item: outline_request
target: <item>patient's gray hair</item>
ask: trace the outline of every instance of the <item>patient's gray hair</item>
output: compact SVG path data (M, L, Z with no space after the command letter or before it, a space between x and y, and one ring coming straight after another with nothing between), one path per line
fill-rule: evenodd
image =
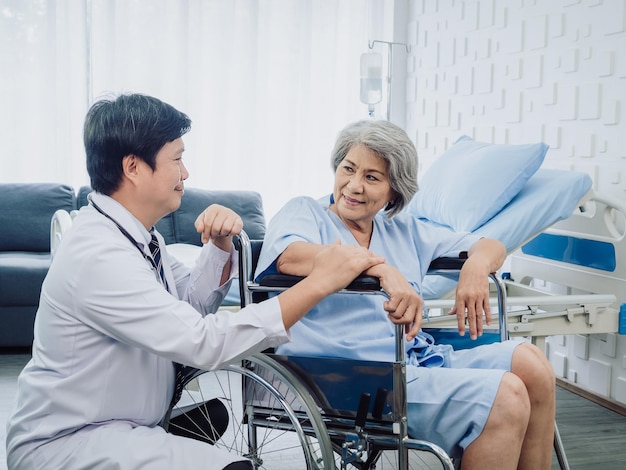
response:
M418 189L417 178L418 160L416 148L404 130L398 126L388 121L378 120L363 120L351 124L344 128L338 135L331 157L332 168L335 172L353 145L363 145L388 162L389 176L392 189L396 194L396 200L388 204L384 209L388 217L392 217L401 211L411 199Z

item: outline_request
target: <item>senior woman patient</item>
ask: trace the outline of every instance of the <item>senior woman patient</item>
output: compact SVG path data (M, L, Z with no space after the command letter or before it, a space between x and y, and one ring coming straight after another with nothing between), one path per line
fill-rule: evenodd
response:
M409 435L434 442L454 456L463 455L462 468L548 469L551 465L555 412L555 378L550 365L544 355L531 344L509 341L457 351L446 345L431 344L431 338L420 330L423 303L420 294L421 283L431 261L442 256L456 256L467 250L468 257L461 271L453 313L457 313L459 334L466 334L466 321L472 340L483 333L483 322L490 323L488 274L500 268L507 253L500 242L424 223L401 211L417 190L417 155L415 147L403 130L390 122L369 120L351 124L340 132L330 157L336 178L331 196L316 200L307 197L297 197L288 202L270 222L257 269L257 277L275 272L304 276L311 272L315 255L327 245L339 240L342 248L361 246L385 258L385 262L368 268L364 273L378 278L390 297L334 295L321 301L298 323L291 328L292 342L279 346L278 353L388 361L394 360L395 323L406 323Z

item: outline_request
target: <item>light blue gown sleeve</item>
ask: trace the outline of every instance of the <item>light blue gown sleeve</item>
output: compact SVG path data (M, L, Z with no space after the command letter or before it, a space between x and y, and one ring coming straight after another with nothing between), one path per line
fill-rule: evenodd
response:
M326 231L327 224L323 221L322 209L317 202L310 198L304 197L298 197L291 200L273 217L268 226L265 236L255 275L255 279L267 274L277 274L276 262L281 253L292 243L299 241L321 244L325 243L322 237L322 232Z

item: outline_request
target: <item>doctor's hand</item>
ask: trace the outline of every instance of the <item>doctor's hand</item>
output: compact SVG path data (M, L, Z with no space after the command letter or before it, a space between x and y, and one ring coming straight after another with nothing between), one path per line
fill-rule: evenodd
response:
M232 237L241 233L243 226L243 222L240 216L230 209L217 204L213 204L206 208L197 218L194 224L196 229L201 235L202 243L205 244L211 240L213 244L224 251L228 252L232 252Z
M461 336L464 336L466 331L466 322L469 329L471 339L475 339L483 334L483 324L485 321L488 326L491 322L491 314L489 302L489 290L488 271L475 259L469 258L465 263L461 270L456 292L455 306L451 309L450 314L457 314L458 329Z
M384 304L384 308L388 313L389 318L393 324L404 324L407 342L413 340L418 333L421 326L423 315L423 301L399 270L392 266L387 264L381 264L371 268L365 273L379 278L382 287L390 297Z
M362 273L372 266L384 263L385 259L383 257L376 255L365 248L353 245L341 245L339 239L334 243L329 245L325 245L315 256L313 260L313 267L308 277L315 279L317 284L323 291L326 296L344 288Z

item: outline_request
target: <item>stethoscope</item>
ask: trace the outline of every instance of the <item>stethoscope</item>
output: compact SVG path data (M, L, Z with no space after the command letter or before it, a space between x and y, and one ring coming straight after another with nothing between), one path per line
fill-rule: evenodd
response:
M123 227L111 216L107 213L95 203L89 195L88 198L89 203L100 213L107 218L113 222L124 236L135 246L142 255L146 261L150 264L156 276L157 280L163 284L156 263L152 257L146 254L143 248L143 245L136 241L128 231ZM169 291L167 284L163 286Z

